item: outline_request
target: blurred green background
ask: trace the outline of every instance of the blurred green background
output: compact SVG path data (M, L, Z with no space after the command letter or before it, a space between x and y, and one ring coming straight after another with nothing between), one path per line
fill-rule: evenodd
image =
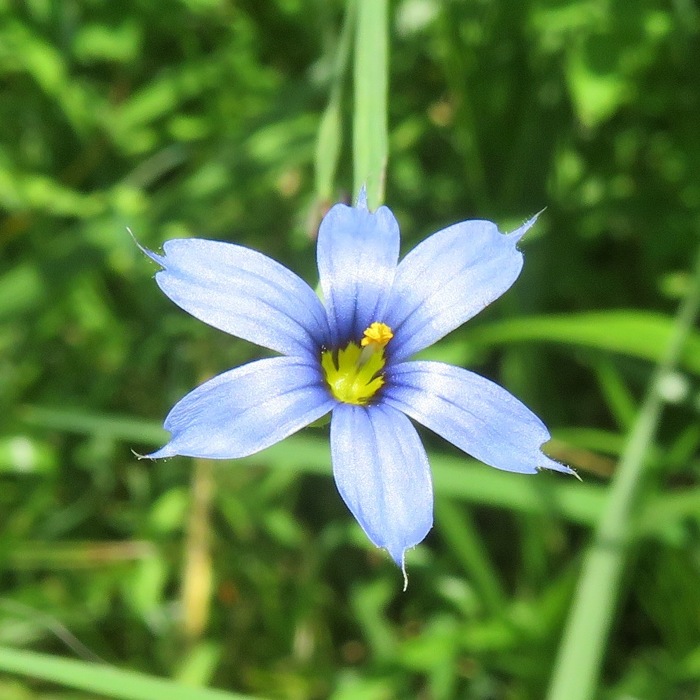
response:
M273 698L538 700L546 695L581 566L646 387L671 335L676 310L692 284L691 267L700 232L700 19L693 0L397 0L389 4L389 157L385 199L401 223L404 251L443 225L470 218L489 218L508 231L547 206L535 230L524 240L525 270L511 291L429 354L474 369L506 386L540 415L555 436L547 451L578 469L584 483L548 474L531 477L495 472L423 431L436 479L436 525L426 542L408 554L409 589L388 557L370 545L334 490L325 431L313 429L249 459L218 463L181 459L151 463L134 457L163 444L162 420L173 403L198 383L261 352L191 318L164 298L152 279L156 268L136 247L127 229L154 250L170 237L197 236L241 243L265 252L316 284L314 232L329 204L352 197L352 54L341 35L353 29L341 0L127 0L5 0L0 3L0 669L9 647L110 664L199 686ZM665 405L630 518L631 543L617 551L622 567L610 635L600 648L598 698L685 699L700 693L700 333L691 332L679 365L661 383ZM107 696L30 678L36 673L0 674L0 699L98 699ZM327 138L317 145L322 114L340 117Z

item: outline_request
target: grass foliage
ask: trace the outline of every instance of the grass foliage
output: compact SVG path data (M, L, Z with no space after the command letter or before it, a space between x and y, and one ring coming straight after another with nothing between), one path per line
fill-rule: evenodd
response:
M700 14L692 1L489 0L176 0L167 3L42 0L0 3L0 697L4 700L315 698L527 700L690 700L700 693L700 338L696 318L700 272L693 262L700 238ZM436 525L426 542L408 554L409 591L391 560L368 543L337 495L331 477L326 428L311 429L246 460L216 463L199 460L138 461L134 454L162 445L161 421L170 406L198 382L259 355L255 348L199 323L169 303L153 282L154 269L126 231L156 250L169 237L195 236L234 241L268 253L315 284L314 236L321 216L332 202L350 198L366 180L371 204L387 201L401 221L405 250L446 223L488 217L508 231L546 205L536 229L523 241L526 268L511 292L431 351L432 357L474 368L508 387L552 427L551 455L578 468L583 484L551 473L530 477L489 470L426 433L436 489Z

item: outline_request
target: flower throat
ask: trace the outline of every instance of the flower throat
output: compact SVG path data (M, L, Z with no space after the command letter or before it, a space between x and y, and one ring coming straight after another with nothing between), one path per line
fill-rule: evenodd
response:
M344 348L336 350L323 350L321 356L321 362L326 381L333 396L341 402L358 405L366 405L377 393L384 383L382 372L385 365L385 347L394 336L390 327L380 322L374 322L364 332L360 344L351 342Z

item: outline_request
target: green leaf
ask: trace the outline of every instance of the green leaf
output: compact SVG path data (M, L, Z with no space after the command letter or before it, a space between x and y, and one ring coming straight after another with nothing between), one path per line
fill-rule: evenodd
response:
M351 1L347 5L345 18L337 49L333 70L329 100L328 104L322 116L318 132L315 157L316 189L317 196L321 202L330 202L333 198L336 172L342 144L342 131L341 106L344 80L351 48L351 35L355 17L355 4Z
M594 525L599 517L605 497L605 487L576 481L546 472L535 477L514 474L493 469L467 457L454 457L432 452L430 458L436 495L472 503L510 509L517 512L555 515L584 526ZM72 410L38 407L24 407L20 414L28 425L87 435L97 434L127 443L139 443L158 447L167 441L167 433L157 424L150 421L110 415L96 415ZM308 432L289 437L285 441L244 459L230 462L250 466L262 466L275 470L331 476L330 450L325 440L309 436ZM660 494L649 503L650 512L662 512L668 515L667 519L653 518L644 529L651 533L660 532L669 521L685 518L700 497L694 489L678 493ZM616 434L587 428L571 428L556 430L557 438L577 447L617 455L622 451L624 437Z
M549 700L588 700L597 694L612 623L622 594L624 569L631 554L631 545L636 539L635 525L644 505L649 503L654 483L649 477L650 463L647 456L658 429L664 406L660 385L667 374L672 371L680 360L683 348L687 351L689 338L700 309L700 252L699 248L694 268L693 283L676 316L633 427L630 431L616 472L608 490L592 541L585 556L566 625L561 640L548 695Z
M659 361L670 338L674 322L672 318L658 313L632 310L613 311L517 318L490 324L472 330L469 336L471 343L487 346L526 341L548 341L620 353L652 361ZM688 337L681 358L680 365L696 374L700 374L700 332L694 330Z
M51 682L61 685L100 694L106 697L124 700L153 700L157 698L166 698L170 700L250 700L252 696L244 695L217 690L197 688L180 684L139 673L125 671L103 664L91 663L5 647L0 647L0 670Z
M388 128L387 105L388 67L388 8L386 0L359 0L355 53L354 83L355 93L353 146L354 150L354 189L356 198L363 185L367 188L368 204L371 210L381 205L384 199L385 173L388 156Z

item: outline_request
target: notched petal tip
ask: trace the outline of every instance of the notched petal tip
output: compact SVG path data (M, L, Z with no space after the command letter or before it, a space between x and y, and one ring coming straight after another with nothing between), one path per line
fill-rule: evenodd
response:
M403 580L403 586L402 591L405 592L408 586L408 578L405 559L408 549L413 549L416 545L409 547L405 547L401 546L397 548L393 547L390 545L378 545L373 542L377 547L386 551L397 566L400 569Z
M172 457L178 454L176 451L168 450L171 441L157 451L147 454L141 454L132 449L131 450L132 453L139 461L144 460L149 460L154 461L158 459L163 459Z
M340 495L374 546L385 549L405 575L405 552L423 541L433 524L433 493L427 456L414 427L404 414L380 403L367 407L342 404L335 408L331 424L331 448L334 476Z
M542 452L541 453L541 458L536 468L539 471L547 470L556 471L574 476L580 481L582 480L578 473L573 469L552 459Z
M366 184L363 184L360 189L357 199L355 207L359 209L368 210L367 195Z
M317 246L317 258L320 280L331 332L331 344L347 343L349 339L362 337L363 332L371 323L382 319L389 292L392 286L399 254L400 240L398 224L388 208L381 207L374 213L367 209L366 192L362 189L356 207L338 203L327 213L320 225Z
M157 451L146 455L136 452L135 450L131 449L132 454L140 461L145 460L149 460L154 461L160 458L165 458L175 456L175 454L168 453L166 454L159 454L164 451L167 445Z
M157 451L144 456L144 457L153 461L160 459L165 459L170 458L177 455L166 450L167 445Z
M513 240L514 244L520 241L520 240L529 230L537 221L540 216L545 210L547 208L544 208L537 213L524 223L516 230L506 234L509 239Z
M165 420L164 427L171 435L171 439L160 449L146 456L152 459L177 456L211 459L236 459L256 453L282 440L320 418L331 410L333 402L321 381L317 367L297 358L283 356L255 361L215 376L186 395L172 408Z
M403 586L402 591L406 592L408 585L408 577L406 567L405 557L407 548L402 548L399 555L398 550L397 552L393 552L387 548L387 551L395 563L399 568L401 572L403 579Z
M164 256L159 255L140 244L130 227L125 228L129 234L136 245L141 251L144 254L159 265L164 268L165 266L165 260Z
M542 448L552 437L540 419L521 402L497 384L472 372L439 362L411 361L390 366L385 374L386 382L383 398L386 403L409 416L483 463L502 470L532 475L540 470L547 469L575 475L573 470L546 455Z
M402 592L406 592L408 587L409 578L408 577L406 565L406 554L409 549L414 549L416 545L406 548L402 548L393 552L388 548L385 549L389 554L394 562L398 567L400 569L403 580Z

